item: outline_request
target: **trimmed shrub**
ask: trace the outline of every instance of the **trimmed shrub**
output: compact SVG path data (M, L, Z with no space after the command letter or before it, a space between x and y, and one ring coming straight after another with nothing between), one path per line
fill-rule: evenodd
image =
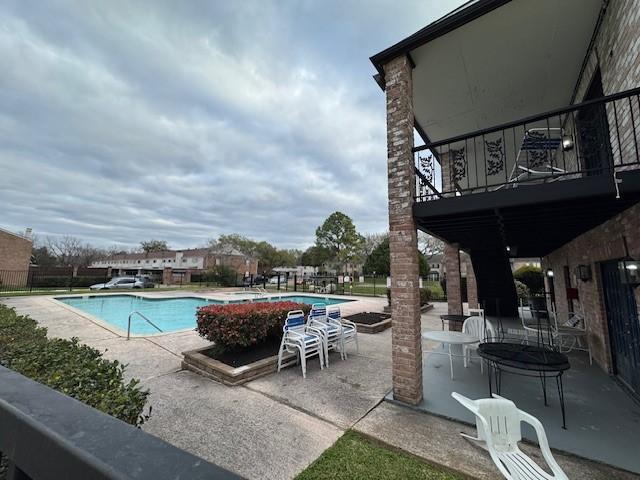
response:
M133 425L141 425L149 417L142 414L150 391L141 391L138 380L132 380L125 384L123 376L126 367L119 362L103 359L100 351L79 343L77 337L70 340L46 338L47 330L39 326L32 318L17 315L14 310L0 303L0 364L32 379L49 386L84 403Z
M513 274L514 279L519 281L526 285L532 295L538 294L544 292L544 278L541 270L539 267L531 266L523 266L515 271Z
M515 280L515 284L517 293L517 296L519 300L525 300L525 301L529 298L530 294L529 288L523 283L521 281Z
M281 336L284 323L287 313L292 310L302 310L307 314L312 306L288 301L281 302L261 302L219 305L211 305L200 308L197 312L197 332L203 337L226 349L230 350L246 348L266 341L270 338L277 338Z

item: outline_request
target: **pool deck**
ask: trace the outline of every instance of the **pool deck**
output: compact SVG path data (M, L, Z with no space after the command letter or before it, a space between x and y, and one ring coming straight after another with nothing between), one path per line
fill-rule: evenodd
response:
M459 430L472 431L468 426L382 400L391 388L391 329L375 334L359 334L360 348L358 354L350 347L347 361L341 361L338 354L332 353L330 368L321 371L316 362L309 363L307 379L303 379L298 368L289 368L236 387L228 387L187 371L180 371L181 351L209 345L193 331L127 339L62 306L49 296L0 298L0 302L15 308L19 314L29 315L49 330L49 335L64 338L77 337L83 342L104 352L104 356L127 364L126 377L140 379L143 387L151 390L149 403L153 408L152 416L143 429L181 448L251 479L291 479L310 464L348 429L355 429L381 442L409 452L430 462L459 470L474 478L497 479L502 478L484 452L461 440ZM613 478L634 479L638 476L568 455L556 454L556 458L571 478L602 480ZM387 298L349 297L358 299L341 306L344 314L383 310ZM440 328L439 314L446 310L446 304L436 304L435 309L422 315L423 329ZM170 298L190 295L210 297L208 292L184 291L141 293L152 298ZM527 451L535 450L525 444Z

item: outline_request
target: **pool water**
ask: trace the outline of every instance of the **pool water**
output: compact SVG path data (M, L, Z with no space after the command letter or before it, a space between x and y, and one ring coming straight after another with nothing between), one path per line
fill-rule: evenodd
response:
M133 295L99 295L95 296L71 297L55 298L59 301L80 310L106 322L126 333L129 315L136 310L149 319L164 332L170 332L196 328L196 310L201 307L213 304L222 304L222 301L193 297L185 297L158 299L145 298ZM351 300L336 298L322 298L307 296L285 296L254 299L258 302L290 301L308 304L321 302L329 305L347 302ZM156 329L138 315L133 315L131 319L131 333L135 335L142 335L160 333ZM228 303L243 303L241 299Z

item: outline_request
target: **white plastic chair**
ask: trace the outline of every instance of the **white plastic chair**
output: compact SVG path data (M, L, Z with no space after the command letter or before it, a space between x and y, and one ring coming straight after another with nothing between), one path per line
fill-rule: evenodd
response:
M285 351L289 353L295 353L301 364L303 378L306 378L306 359L318 354L321 369L323 369L324 363L324 348L322 340L321 333L312 327L305 325L305 316L302 310L289 311L283 327L283 335L278 355L278 373L281 369L282 363L282 358Z
M330 306L327 311L327 315L329 319L340 324L342 332L342 343L344 358L347 359L346 344L349 343L355 342L357 354L359 352L359 348L356 324L341 317L340 307L336 306Z
M461 434L465 438L475 443L488 451L493 461L502 475L509 480L568 480L567 476L556 462L551 452L543 425L537 418L517 408L512 401L494 394L492 398L472 400L453 391L451 396L473 413L476 418L477 437ZM536 431L541 452L553 475L548 474L529 457L519 449L518 442L522 439L520 422L525 422L531 425Z
M466 369L471 358L470 354L472 350L476 350L479 343L488 339L492 340L496 338L494 326L489 321L479 316L470 316L463 322L462 332L472 336L478 338L478 344L467 344L463 345L464 365ZM480 358L481 373L483 373L483 360Z
M317 330L320 334L323 342L324 350L325 365L329 367L329 349L332 348L339 351L342 359L344 359L344 349L342 343L342 327L340 323L328 318L327 313L326 304L322 303L313 303L308 318L307 325Z

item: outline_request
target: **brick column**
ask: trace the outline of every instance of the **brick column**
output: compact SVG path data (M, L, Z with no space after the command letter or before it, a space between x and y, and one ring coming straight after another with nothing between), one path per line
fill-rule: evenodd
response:
M463 314L461 285L460 262L459 248L457 244L445 244L444 258L446 274L446 284L448 307L448 314ZM451 323L450 328L455 325Z
M466 268L467 276L466 275L467 283L467 296L468 304L469 308L479 308L479 305L477 289L477 284L475 274L471 260L469 256L465 255Z
M165 267L163 270L162 283L166 285L171 285L173 282L173 275L172 268L170 267Z
M413 151L413 134L412 73L408 58L404 56L393 59L385 66L387 113L388 186L391 277L392 353L393 393L395 400L417 405L422 399L422 357L419 289L418 285L419 267L417 245L417 231L412 212L415 193L415 181Z

